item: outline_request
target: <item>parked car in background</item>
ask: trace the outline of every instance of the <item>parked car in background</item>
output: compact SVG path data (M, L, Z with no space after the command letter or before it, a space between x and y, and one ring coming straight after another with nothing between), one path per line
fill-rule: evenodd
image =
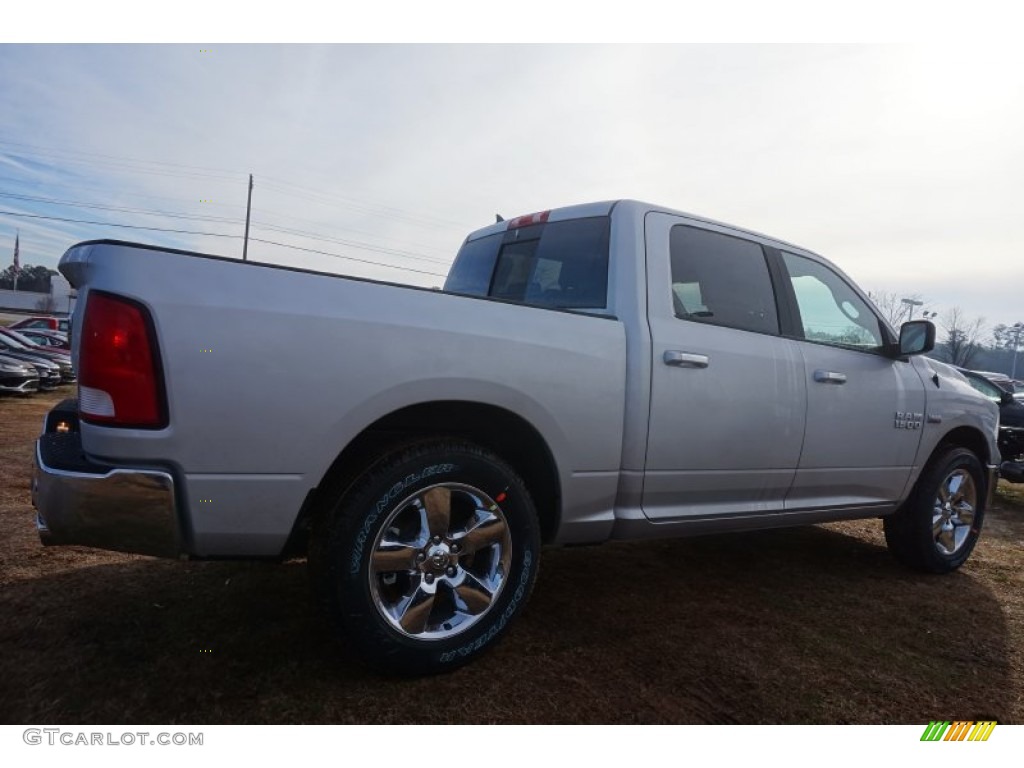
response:
M58 331L65 333L69 332L69 317L43 316L33 316L22 319L13 324L9 327L16 329L24 328L37 329L46 329Z
M0 355L8 358L12 358L31 365L38 371L40 382L40 389L48 390L54 389L62 384L62 376L60 364L43 356L34 354L0 336Z
M67 335L58 331L54 331L41 329L17 329L17 333L41 347L52 347L56 350L62 350L70 354L70 342Z
M1009 390L998 384L999 380L991 377L1001 377L1007 382L1012 381L1005 375L959 369L973 387L998 405L1000 409L1000 423L998 439L998 445L1002 458L999 474L1006 480L1017 483L1024 483L1024 403Z
M44 347L35 344L12 329L0 327L0 344L7 345L7 349L33 354L44 358L60 366L60 371L63 383L71 383L77 380L69 352L50 347Z
M1005 374L997 372L977 370L971 370L970 373L977 374L996 386L1012 394L1016 391L1014 380Z
M39 390L40 380L39 372L30 363L7 356L0 355L0 392L28 394Z

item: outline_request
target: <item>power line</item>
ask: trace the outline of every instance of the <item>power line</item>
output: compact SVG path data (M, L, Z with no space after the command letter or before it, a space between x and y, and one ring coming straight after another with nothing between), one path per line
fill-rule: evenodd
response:
M160 161L145 160L69 150L43 147L0 140L0 146L15 147L29 147L34 151L27 151L20 149L4 150L11 157L33 161L34 158L49 161L58 160L63 162L119 168L145 173L193 178L202 178L237 181L241 174L225 170L215 170Z
M225 217L207 216L196 214L186 214L120 206L114 206L78 201L70 201L4 192L0 192L0 197L72 207L79 207L145 215L152 215L183 219L188 219L221 223L241 223L242 219Z
M339 232L366 236L395 244L395 249L402 250L401 246L420 246L424 244L421 240L414 243L409 240L390 236L384 236L371 230L345 225L337 225L330 221L325 221L321 219L312 219L285 214L272 210L259 210L261 219L278 219L287 222L297 222L302 225L323 226ZM447 258L436 252L428 252L439 259ZM272 224L277 227L294 226L285 224ZM408 250L407 253L421 253L418 251Z
M189 220L219 223L241 224L243 220L235 218L206 216L195 214L183 214L120 206L112 206L76 201L70 201L4 192L0 192L0 197L74 207L78 207ZM253 228L290 234L324 242L329 242L353 248L422 261L446 265L451 263L451 259L439 259L415 252L374 245L357 241L341 239L303 230L253 222Z
M167 162L126 158L113 155L43 147L31 144L0 140L0 151L5 153L28 179L9 179L17 184L32 184L31 175L40 173L31 164L42 164L52 176L57 169L52 166L57 162L100 166L112 171L235 182L243 176L230 171ZM396 207L368 203L303 187L283 180L270 178L268 184L269 191L327 205L340 205L360 213L394 220L399 219L421 226L456 227L456 223L419 213L412 213ZM240 219L223 216L210 216L53 198L0 192L0 197L32 203L170 218L191 221L225 224L238 224ZM253 224L254 228L278 232L396 257L440 264L450 264L450 259L435 258L418 252L332 237L299 229L268 224ZM243 239L236 235L164 227L123 224L58 216L10 211L0 211L1 215L127 229ZM266 240L256 240L289 248L395 269L405 269L394 265ZM408 269L413 272L438 276L443 274L424 270Z
M241 224L243 219L219 216L207 216L196 214L185 214L124 206L111 206L75 200L61 200L30 195L0 192L0 197L9 197L15 199L75 207L81 207L149 215L158 215L170 217L225 223ZM263 224L262 228L293 234L299 234L313 239L333 242L332 238L307 230L285 227L281 225ZM290 215L271 210L263 210L261 216L317 225L323 222ZM450 263L451 259L446 257L433 258L420 252L394 248L393 252L399 252L427 260L434 260L438 263ZM133 193L132 197L144 197L181 203L196 203L195 199L138 194ZM368 235L372 237L377 236L374 232L346 226L337 226L338 231ZM96 188L58 183L57 186L84 191L100 191ZM0 182L22 183L22 179L0 176ZM204 202L204 205L235 208L234 204ZM357 246L353 242L337 241L341 244ZM397 242L405 242L392 238L380 238Z
M231 238L236 239L242 239L241 235L234 235L145 226L116 224L107 222L85 220L6 211L0 211L0 215L4 215L29 218L54 220L66 222L81 223L130 229L135 229ZM353 257L274 241L257 238L250 238L251 241L296 250L352 261L374 266L394 269L439 277L446 277L444 273L434 272Z
M407 267L386 264L328 252L320 250L291 245L273 241L256 238L250 238L251 241L263 243L296 250L319 254L327 256L349 260L380 267L388 267L394 269L439 277L446 277L447 274L415 269Z
M458 223L393 207L363 202L339 195L311 190L261 175L261 180L265 188L286 195L325 205L339 205L354 211L380 217L403 220L422 226L453 229L460 226Z
M70 184L59 180L47 181L45 185L48 189L55 187L69 189L79 192L99 192L109 196L109 189L79 184ZM191 204L196 202L195 198L188 199L177 197L153 195L132 191L131 198L142 198L171 201L178 203L187 203ZM8 176L0 176L0 181L31 186L41 186L36 182L20 178L16 178ZM204 205L235 208L235 204L208 202L204 202Z
M197 235L242 239L240 235L235 235L155 227L136 225L129 225L98 221L85 220L9 211L0 211L0 215L60 221L129 229L135 229Z
M28 148L8 151L12 156L27 159L37 158L48 161L57 160L88 165L100 165L111 169L182 178L196 178L235 182L246 178L243 174L223 169L215 169L169 162L126 158L114 155L44 147L30 144L0 140L0 147ZM450 220L383 204L369 203L340 195L319 191L279 179L260 175L269 188L283 194L325 204L329 201L340 201L344 206L361 213L403 219L411 223L439 227L455 228L461 225Z
M61 148L44 147L26 143L0 140L0 146L24 147L46 153L56 153L108 159L128 163L134 163L160 165L212 173L234 174L235 172L228 169L218 169L175 163L164 161L146 160L139 158L129 158L101 153L87 152L80 150L72 150Z
M305 237L309 239L333 243L359 249L444 265L449 265L453 259L441 259L414 252L374 245L366 243L321 235L301 230L254 222L253 229L271 231Z

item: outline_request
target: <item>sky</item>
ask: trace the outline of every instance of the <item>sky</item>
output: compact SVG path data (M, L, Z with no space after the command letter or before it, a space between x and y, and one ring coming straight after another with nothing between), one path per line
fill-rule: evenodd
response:
M11 262L16 230L20 233L21 262L54 267L65 249L79 240L111 237L240 258L249 173L254 176L249 258L420 285L439 285L466 234L503 217L596 200L634 198L719 220L795 243L829 258L867 290L922 297L924 308L941 313L955 306L991 325L1024 320L1024 229L1019 224L1024 169L1024 48L991 41L984 45L205 45L0 45L0 266Z

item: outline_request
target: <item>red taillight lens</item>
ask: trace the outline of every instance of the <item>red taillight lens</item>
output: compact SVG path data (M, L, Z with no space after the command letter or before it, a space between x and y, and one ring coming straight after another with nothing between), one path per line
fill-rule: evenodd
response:
M157 428L166 427L166 410L164 406L159 368L158 352L150 327L148 311L134 302L102 293L91 292L88 297L80 341L79 374L79 410L84 421L108 425Z

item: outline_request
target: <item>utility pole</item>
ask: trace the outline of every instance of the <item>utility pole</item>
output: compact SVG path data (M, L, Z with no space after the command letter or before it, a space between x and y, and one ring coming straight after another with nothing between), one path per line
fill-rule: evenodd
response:
M245 232L243 248L243 261L247 260L247 248L249 232L251 207L251 201L253 185L253 177L251 173L249 176L248 194L246 218Z

